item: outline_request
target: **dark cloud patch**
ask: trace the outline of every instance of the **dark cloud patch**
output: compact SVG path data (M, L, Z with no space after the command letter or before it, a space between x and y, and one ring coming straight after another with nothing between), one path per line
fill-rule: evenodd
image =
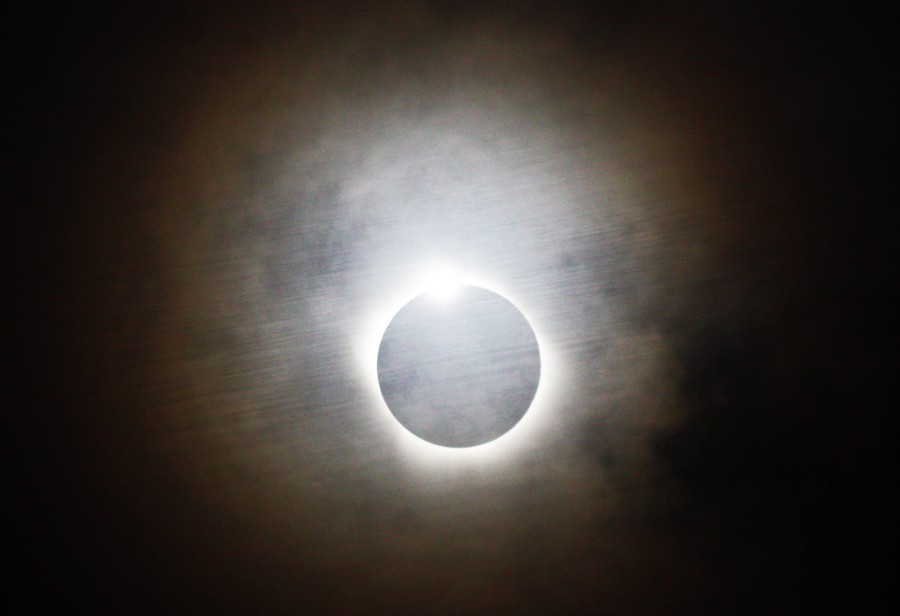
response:
M653 436L653 451L685 496L669 513L684 518L722 557L739 558L752 554L761 570L770 571L772 584L763 596L772 605L792 605L799 609L850 609L857 594L848 589L849 580L855 579L856 549L846 541L855 531L848 528L848 500L860 504L868 498L868 478L860 474L859 456L867 456L854 436L860 433L859 425L875 409L867 408L845 387L848 375L829 371L807 357L784 357L784 341L763 328L746 327L745 331L705 330L683 340L680 358L683 368L679 394L684 403L684 421ZM788 353L810 352L793 346Z

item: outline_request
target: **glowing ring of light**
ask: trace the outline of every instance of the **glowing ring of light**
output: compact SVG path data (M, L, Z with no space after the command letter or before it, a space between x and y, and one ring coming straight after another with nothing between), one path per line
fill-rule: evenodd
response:
M393 438L397 445L410 460L419 463L443 465L462 463L492 463L508 459L518 451L535 445L540 434L548 428L552 420L553 400L557 398L562 384L562 372L558 349L536 318L518 301L511 290L484 277L440 264L423 269L418 275L410 276L406 284L397 284L365 317L354 344L358 367L362 375L372 408L378 408L379 423ZM485 288L504 297L520 310L533 329L541 352L541 378L530 408L515 426L497 439L477 446L461 448L446 447L428 442L412 434L393 415L382 397L377 377L377 363L378 351L383 335L394 316L412 299L424 293L434 293L438 298L452 292L452 288L461 285L470 285Z

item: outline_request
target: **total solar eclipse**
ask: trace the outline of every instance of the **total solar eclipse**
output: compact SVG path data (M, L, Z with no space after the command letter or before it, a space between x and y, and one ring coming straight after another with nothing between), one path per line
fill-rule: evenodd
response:
M409 431L425 441L446 447L465 448L488 443L508 432L523 418L532 403L540 380L541 362L537 339L529 323L517 307L500 295L484 288L466 285L453 288L451 292L440 293L428 292L414 298L395 315L385 331L378 350L377 371L381 393L391 413Z

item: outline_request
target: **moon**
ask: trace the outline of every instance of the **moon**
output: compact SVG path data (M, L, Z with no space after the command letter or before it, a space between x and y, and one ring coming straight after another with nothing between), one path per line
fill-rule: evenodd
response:
M377 369L380 390L388 408L401 425L416 436L432 444L454 448L474 447L496 440L511 430L526 414L534 398L541 377L541 356L536 336L529 322L518 308L499 294L481 287L461 284L450 293L444 288L441 293L427 292L412 299L393 317L383 336L378 350Z

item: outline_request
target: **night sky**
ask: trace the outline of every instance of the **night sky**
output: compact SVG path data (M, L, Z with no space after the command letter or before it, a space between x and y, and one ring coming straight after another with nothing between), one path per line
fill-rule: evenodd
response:
M18 572L7 599L38 611L372 613L871 613L891 580L882 564L895 494L887 469L896 357L888 327L897 285L888 250L897 237L887 190L896 131L887 97L897 17L818 7L813 13L721 3L467 3L393 2L167 4L163 7L24 9L12 15L11 222L14 317L9 323L13 360L9 553ZM432 447L407 434L385 408L377 383L376 353L383 330L433 262L450 263L511 300L532 324L541 347L541 384L532 408L515 430L475 452ZM479 399L478 384L503 377L482 375L457 400Z

